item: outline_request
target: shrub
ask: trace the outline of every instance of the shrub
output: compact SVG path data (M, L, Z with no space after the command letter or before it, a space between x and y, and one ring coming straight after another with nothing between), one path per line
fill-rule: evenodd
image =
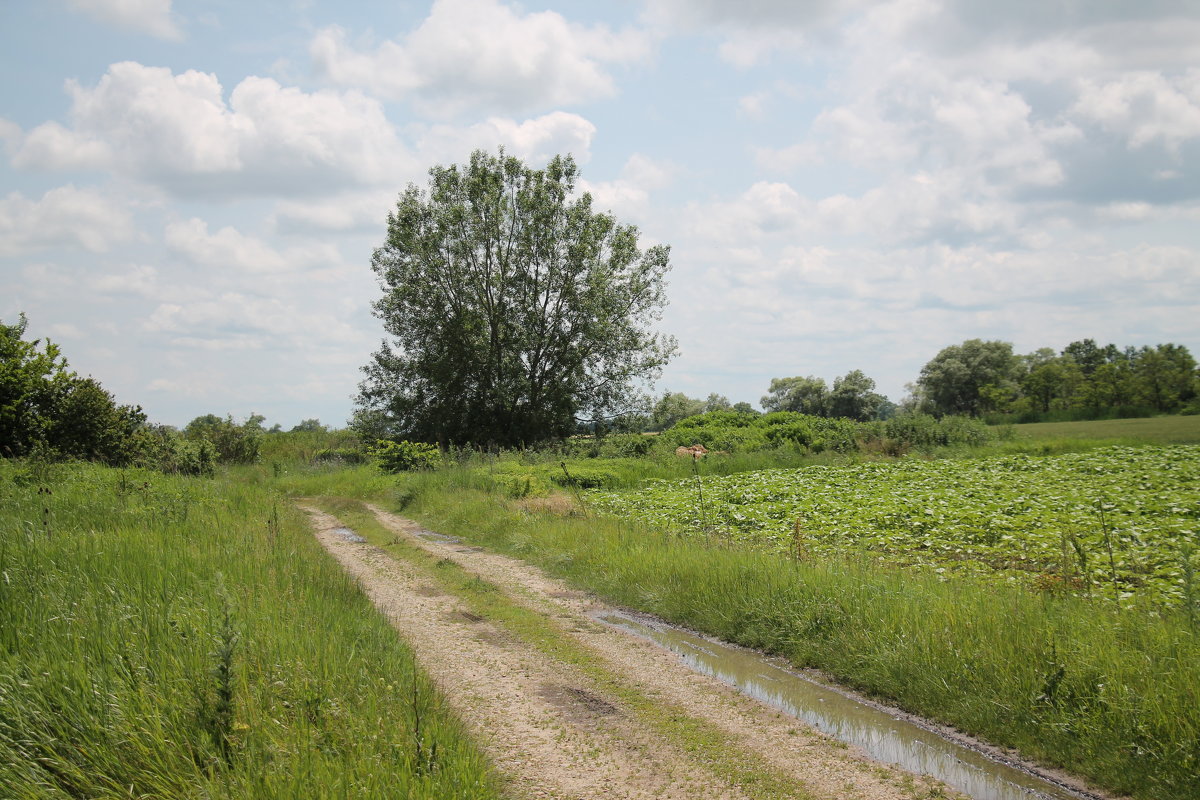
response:
M193 441L205 440L210 443L216 452L218 460L222 463L250 464L258 460L262 432L261 423L263 418L252 414L244 424L238 425L230 415L223 419L215 415L209 414L193 419L184 429L183 433L186 438Z
M556 484L563 487L588 489L599 488L613 488L620 484L620 476L616 470L590 464L576 464L567 467L567 471L560 470L550 473L551 480Z
M991 441L997 434L981 420L963 416L946 416L938 419L928 414L899 414L883 424L883 435L887 438L919 448L926 448L953 445L979 446Z
M435 445L404 440L398 441L380 440L370 451L381 470L391 473L429 469L435 468L441 462L441 453Z
M330 448L315 453L312 458L312 462L318 464L330 463L335 464L361 464L366 462L367 458L363 452L356 448Z

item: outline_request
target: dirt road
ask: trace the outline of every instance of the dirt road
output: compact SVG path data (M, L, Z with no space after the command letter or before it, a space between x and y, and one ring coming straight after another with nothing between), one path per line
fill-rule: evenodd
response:
M596 622L592 617L605 606L521 561L451 541L431 541L414 522L367 505L378 521L403 542L453 565L496 589L516 612L488 618L430 569L428 560L408 558L338 533L342 521L306 504L321 543L344 566L415 651L419 661L489 753L515 796L535 798L862 798L866 800L954 796L943 785L874 763L795 720L687 668L673 655L641 639ZM538 636L530 635L529 619L535 619Z

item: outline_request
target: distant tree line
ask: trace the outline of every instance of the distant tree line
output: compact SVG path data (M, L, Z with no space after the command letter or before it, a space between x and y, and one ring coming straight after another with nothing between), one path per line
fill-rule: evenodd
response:
M1100 346L1093 338L1071 342L1060 353L1045 347L1028 354L1015 354L1011 342L974 339L944 348L923 367L917 380L907 386L911 394L898 405L875 391L876 383L861 370L853 370L829 384L813 375L773 378L760 404L765 413L793 412L819 418L842 418L863 422L888 420L898 414L978 417L993 422L1028 422L1052 419L1083 419L1200 413L1200 370L1186 347L1171 343L1138 347ZM683 420L719 410L759 414L748 402L730 403L727 397L713 393L705 400L670 391L664 393L646 414L629 414L608 428L615 431L664 431Z
M937 415L958 414L1012 421L1144 416L1166 413L1200 413L1200 376L1196 361L1185 346L1174 344L1120 348L1113 344L1101 346L1092 338L1073 342L1058 353L1046 347L1024 355L1014 354L1012 343L974 339L945 348L924 366L905 403L908 408Z

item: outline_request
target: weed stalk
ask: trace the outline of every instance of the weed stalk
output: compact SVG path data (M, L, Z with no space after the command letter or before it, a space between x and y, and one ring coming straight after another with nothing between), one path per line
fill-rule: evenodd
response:
M415 769L418 774L432 774L437 768L437 744L436 740L426 751L424 732L422 728L425 699L421 695L416 666L414 662L411 672L411 698L410 703L413 716L413 726L412 733L415 747L416 761Z
M222 622L216 637L217 648L213 651L214 665L211 671L214 681L215 699L206 720L208 733L227 767L232 763L232 750L231 739L233 727L234 695L233 659L239 637L234 627L230 600L224 584L223 575L217 573L217 591L221 604Z
M1100 501L1096 506L1107 554L1110 570L1110 578L1118 610L1120 609L1120 595L1117 572L1116 570L1112 538L1112 530L1108 520L1107 511L1111 508L1110 504Z
M42 515L41 520L43 533L48 539L51 534L50 518L51 514L50 503L50 498L54 492L47 486L40 486L37 491L38 496L42 499Z
M1195 584L1195 570L1192 557L1195 551L1194 545L1184 542L1180 548L1185 610L1189 627L1192 631L1196 631L1197 591Z

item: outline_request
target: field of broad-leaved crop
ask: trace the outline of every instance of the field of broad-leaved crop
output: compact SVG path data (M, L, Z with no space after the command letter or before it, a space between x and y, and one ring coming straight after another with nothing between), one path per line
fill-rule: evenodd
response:
M918 459L752 472L719 477L700 475L695 479L655 482L630 492L589 492L592 507L684 535L719 535L738 542L759 544L808 557L863 553L890 561L931 565L934 569L995 574L1013 580L1030 580L1042 588L1175 604L1200 593L1200 547L1200 446L1113 448L1048 457L1012 456L970 460L922 460Z

